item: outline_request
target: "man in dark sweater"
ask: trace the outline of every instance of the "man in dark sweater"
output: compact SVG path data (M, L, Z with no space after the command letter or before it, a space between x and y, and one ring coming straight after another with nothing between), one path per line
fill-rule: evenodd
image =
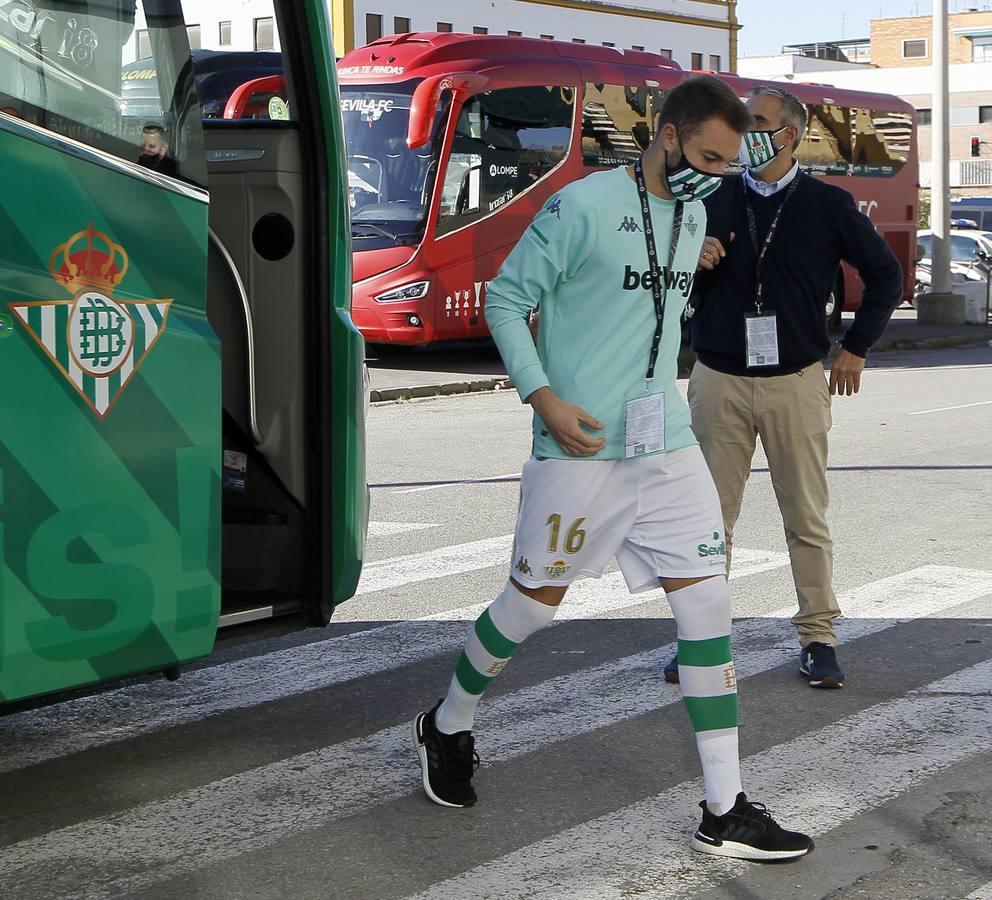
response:
M748 102L757 130L746 136L742 152L746 173L731 177L707 202L708 224L693 318L691 343L698 356L688 387L693 426L721 497L729 565L734 527L738 517L757 437L761 438L785 529L800 611L793 618L801 643L800 670L812 687L841 687L845 679L837 661L832 621L840 612L832 587L832 543L827 523L827 434L831 426L831 394L857 394L866 353L881 335L902 294L902 273L897 259L848 192L801 172L792 154L801 141L807 124L805 106L794 96L771 86L754 89ZM830 348L824 304L838 276L841 260L856 268L864 283L863 300L832 364L828 386L822 362ZM669 681L679 679L676 660L665 669Z

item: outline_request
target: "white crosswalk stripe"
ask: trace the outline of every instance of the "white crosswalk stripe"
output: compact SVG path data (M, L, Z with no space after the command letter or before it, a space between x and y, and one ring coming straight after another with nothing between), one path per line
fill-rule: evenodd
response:
M368 524L368 536L371 538L392 536L410 532L435 528L440 527L437 524L425 523L388 522L380 521L370 521Z
M166 799L19 842L0 851L0 883L15 893L43 876L51 892L90 897L114 896L144 888L217 861L252 852L296 832L311 829L416 790L419 778L411 763L406 723L362 738L281 760ZM659 680L658 671L675 648L670 645L538 684L487 703L484 708L485 758L492 762L512 760L534 750L679 702L679 693ZM992 592L992 573L935 566L929 566L864 586L840 597L848 619L841 633L845 641L864 637L921 617L954 616L956 608ZM795 659L794 634L779 610L774 619L753 619L740 623L736 637L738 674L742 679ZM971 753L967 731L960 742L946 752ZM698 798L698 784L675 788ZM950 697L949 717L958 715L955 697ZM696 823L691 820L679 834L680 841ZM887 614L897 603L899 620ZM696 799L682 804L692 813ZM659 820L679 830L670 817ZM749 771L749 784L762 784Z
M987 660L893 701L877 705L797 739L772 747L743 761L746 785L786 823L798 823L814 837L882 804L959 761L985 751L992 726L992 697L986 688L992 678L992 660ZM559 900L566 885L569 900L605 900L633 896L650 900L678 900L744 872L748 864L729 860L710 860L704 867L686 842L699 821L696 805L702 792L701 781L691 781L609 815L585 823L429 889L418 896L427 900L498 896L502 899Z
M393 623L299 647L280 650L239 661L189 672L176 684L158 680L78 699L0 720L1 773L87 749L178 726L235 709L251 707L393 669L458 648L464 641L467 621L477 618L491 600L465 607L437 612L412 622ZM556 621L599 616L662 596L660 591L630 597L620 573L576 584ZM788 565L786 553L740 550L736 555L732 579ZM489 559L489 541L445 548L444 559L477 568ZM401 557L380 567L390 573L375 584L394 583L412 558Z
M968 895L964 900L992 900L992 882L990 882L985 885L977 889Z

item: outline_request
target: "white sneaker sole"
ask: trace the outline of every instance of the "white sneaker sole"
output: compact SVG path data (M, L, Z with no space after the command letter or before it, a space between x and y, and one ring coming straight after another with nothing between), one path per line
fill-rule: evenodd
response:
M691 849L711 855L753 861L771 861L793 859L807 855L813 848L812 846L799 850L766 851L749 845L731 841L724 841L719 845L714 845L699 839L695 834L690 842Z
M419 725L426 715L425 713L419 713L412 722L412 736L414 745L421 763L422 777L422 784L425 792L432 801L439 805L450 808L465 808L465 804L455 804L444 800L437 795L432 789L429 781L427 753L425 744L421 739Z

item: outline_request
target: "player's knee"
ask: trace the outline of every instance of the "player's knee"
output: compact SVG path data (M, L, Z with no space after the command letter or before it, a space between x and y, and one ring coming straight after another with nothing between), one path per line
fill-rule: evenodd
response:
M564 586L560 587L556 586L528 587L511 578L510 580L512 584L518 591L531 599L548 606L556 607L559 606L568 588Z

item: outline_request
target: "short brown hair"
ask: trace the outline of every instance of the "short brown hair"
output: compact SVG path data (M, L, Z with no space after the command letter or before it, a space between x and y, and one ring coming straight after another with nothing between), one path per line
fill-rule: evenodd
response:
M739 134L747 132L753 125L752 114L727 83L716 77L708 75L698 75L686 79L667 94L660 115L659 130L667 124L674 124L683 140L691 136L709 119L718 118Z

